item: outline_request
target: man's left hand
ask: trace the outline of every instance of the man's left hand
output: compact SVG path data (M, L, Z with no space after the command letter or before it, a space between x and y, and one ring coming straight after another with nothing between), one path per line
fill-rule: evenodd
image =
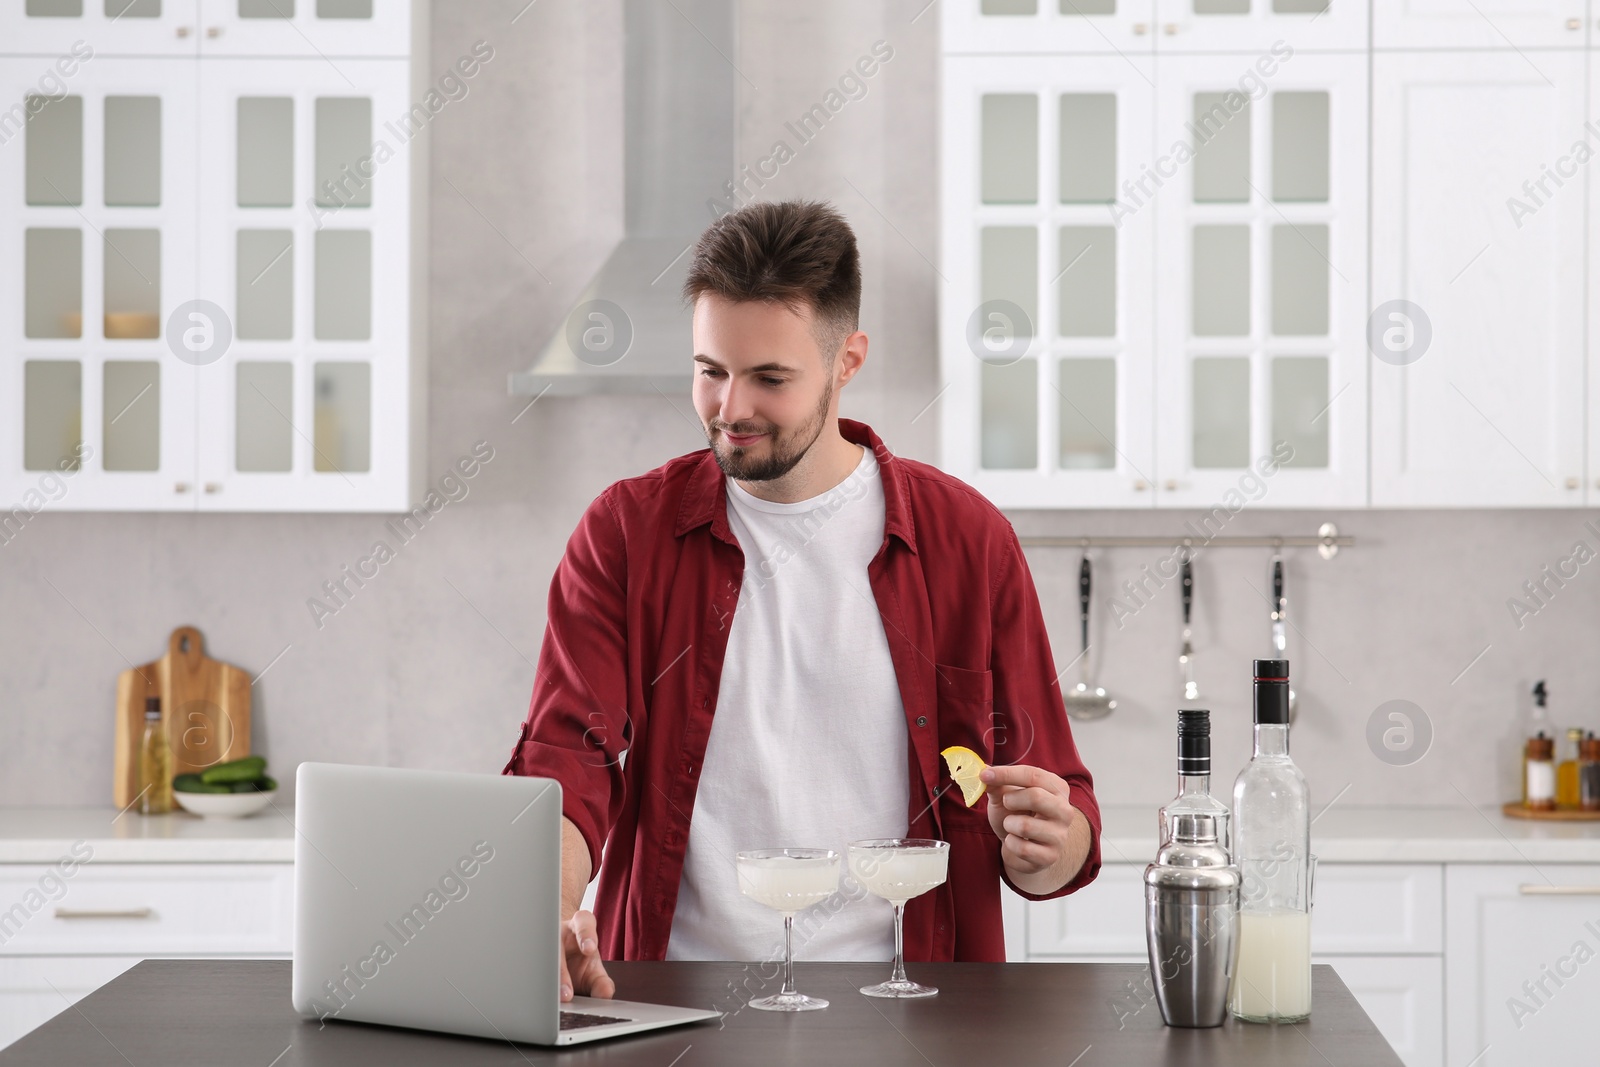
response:
M1087 850L1087 827L1079 811L1070 804L1070 785L1058 775L1035 766L987 766L979 776L987 784L988 806L987 813L991 827L1002 842L1002 861L1019 887L1037 895L1049 894L1067 883L1081 865Z

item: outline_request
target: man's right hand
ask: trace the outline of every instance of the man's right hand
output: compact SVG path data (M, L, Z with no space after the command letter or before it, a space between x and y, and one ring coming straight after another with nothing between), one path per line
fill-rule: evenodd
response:
M607 975L599 954L597 922L593 912L577 909L562 925L561 938L560 1001L569 1002L575 994L600 998L612 998L615 993L615 982Z

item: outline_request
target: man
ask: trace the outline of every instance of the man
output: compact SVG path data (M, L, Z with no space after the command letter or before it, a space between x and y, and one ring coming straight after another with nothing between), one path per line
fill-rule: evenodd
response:
M907 960L1002 960L1001 881L1031 900L1062 895L1090 883L1099 870L1099 805L1071 737L1035 589L1012 525L975 490L930 466L895 456L866 425L837 417L840 391L864 366L869 340L858 328L861 277L854 236L845 220L825 204L754 203L716 220L699 239L683 291L693 308L694 402L710 447L609 487L585 512L551 583L547 625L531 707L506 773L548 775L563 784L563 996L614 994L602 959L765 959L778 939L777 916L738 894L733 854L757 847L844 847L855 838L922 837L950 841L948 882L906 906ZM803 948L805 958L886 959L893 953L890 909L846 880L850 895L825 904ZM940 751L959 744L986 760L987 798L969 810L945 773ZM595 916L579 906L603 847Z

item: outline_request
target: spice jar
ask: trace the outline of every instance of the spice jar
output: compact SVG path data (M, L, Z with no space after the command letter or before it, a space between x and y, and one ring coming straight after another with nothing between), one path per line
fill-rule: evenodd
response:
M1600 740L1591 731L1579 746L1579 762L1580 808L1586 811L1600 811Z
M1541 731L1527 741L1524 760L1524 806L1531 810L1556 810L1556 770L1554 762L1554 742Z

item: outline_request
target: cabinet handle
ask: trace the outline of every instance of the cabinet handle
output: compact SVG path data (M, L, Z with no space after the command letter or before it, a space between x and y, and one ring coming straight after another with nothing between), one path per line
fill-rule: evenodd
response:
M1179 484L1176 479L1168 479L1164 485L1165 490L1170 492L1178 490Z
M1557 885L1523 884L1518 887L1521 895L1579 896L1600 896L1600 885L1585 886L1581 885Z
M1134 35L1141 36L1145 35L1148 31L1148 24L1143 22L1137 22L1132 25L1132 31Z
M180 494L188 492L190 488L189 484L185 482L177 482L174 486L174 492Z
M144 919L153 917L153 910L149 907L126 909L74 909L58 907L54 909L54 919Z
M1137 479L1134 484L1134 489L1137 491L1144 491L1149 488L1149 484L1144 479Z
M175 30L176 36L181 39L189 37L190 28L186 26L178 26Z
M220 492L223 488L221 483L217 482L207 482L204 486L204 492L208 494L214 494Z
M1575 490L1580 488L1581 483L1579 478L1575 477L1568 477L1566 480L1566 488L1570 490Z
M1576 31L1582 29L1582 20L1575 18L1569 18L1566 23L1566 28L1570 31Z
M1164 33L1169 36L1176 35L1179 31L1179 26L1175 23L1166 23L1164 26Z
M223 32L221 27L217 26L212 26L207 28L206 35L209 38L214 39L220 36Z

